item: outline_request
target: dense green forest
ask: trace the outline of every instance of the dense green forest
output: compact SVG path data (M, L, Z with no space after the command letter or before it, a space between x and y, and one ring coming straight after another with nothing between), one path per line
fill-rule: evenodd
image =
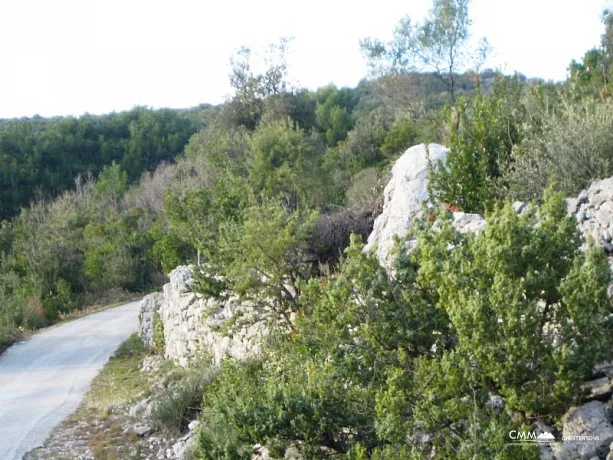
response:
M613 176L613 82L613 15L605 11L602 44L571 65L568 81L553 83L481 69L479 57L488 51L485 42L470 50L468 1L436 0L424 23L401 20L390 43L368 38L360 44L374 73L355 88L323 87L311 92L288 84L285 41L269 49L278 58L262 73L253 72L248 49L233 56L230 77L234 93L223 105L183 111L136 109L122 114L53 119L5 120L0 127L2 225L0 229L0 345L94 301L157 288L175 265L200 262L203 268L193 289L210 296L224 296L229 291L254 301L274 317L273 331L261 358L247 362L226 362L204 392L198 454L203 458L251 458L253 444L266 445L275 455L297 446L306 458L396 459L425 457L433 447L440 458L538 458L533 447L506 449L502 437L509 426L528 425L538 415L555 421L580 395L580 384L611 345L611 303L606 294L611 275L604 253L592 246L584 253L575 220L567 217L563 197L576 194L593 180ZM420 249L409 252L400 244L394 278L389 276L373 256L360 250L378 212L390 165L408 146L423 142L438 142L451 147L446 166L434 165L430 175L431 198L442 208L412 230ZM488 229L477 236L456 233L443 207L485 214ZM567 342L559 347L539 339L548 320L560 324ZM518 216L511 210L511 200L534 201L531 211ZM487 403L491 394L503 396L508 405L502 410ZM428 444L414 442L421 433L437 433ZM491 318L503 318L508 327L495 327Z
M143 172L153 170L159 163L171 161L182 152L191 135L202 127L202 121L198 116L199 110L153 110L145 108L136 108L127 112L102 116L63 117L48 119L34 117L30 119L0 120L0 160L3 166L0 172L0 218L7 219L18 213L20 208L26 206L35 198L53 198L63 191L73 187L76 177L90 174L97 176L104 166L116 161L126 172L131 183L137 181Z

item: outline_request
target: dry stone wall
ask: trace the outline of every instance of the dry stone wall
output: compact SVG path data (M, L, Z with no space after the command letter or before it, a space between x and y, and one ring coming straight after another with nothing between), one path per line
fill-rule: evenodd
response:
M156 293L146 296L141 303L140 312L140 335L144 343L151 347L153 342L154 320L156 310L158 320L163 322L164 352L166 358L175 360L181 365L186 367L199 349L210 354L216 365L226 356L242 359L259 352L262 338L266 336L268 332L265 321L249 321L255 314L253 304L241 301L235 297L224 300L204 297L189 290L193 267L179 266L169 274L170 282L164 285L163 294ZM231 333L224 332L221 328L238 315L244 320L245 325L234 327Z

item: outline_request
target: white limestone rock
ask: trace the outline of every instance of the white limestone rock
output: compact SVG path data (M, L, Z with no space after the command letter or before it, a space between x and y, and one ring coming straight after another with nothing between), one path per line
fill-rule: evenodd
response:
M565 441L552 444L551 448L556 459L560 460L573 459L589 459L607 452L609 446L613 440L613 428L604 405L598 401L592 401L580 407L571 408L563 417L563 436ZM589 437L582 440L568 440L573 437Z
M414 219L422 214L422 203L429 204L428 185L428 158L433 163L440 161L445 162L449 149L439 144L420 144L410 148L397 160L392 169L392 176L390 181L384 189L384 203L382 212L375 221L373 230L364 249L366 252L376 246L376 253L381 265L390 270L393 261L390 253L394 246L394 236L402 238L406 235Z
M478 214L474 214L459 212L455 212L453 215L453 226L461 233L478 233L486 227L487 223L483 217Z
M140 334L147 346L152 345L153 312L156 308L164 327L164 356L177 362L184 367L188 367L190 360L201 350L210 353L215 364L219 364L224 357L228 356L238 359L244 359L260 352L259 342L269 333L264 320L254 321L248 319L254 315L254 307L251 303L242 301L233 296L225 300L204 297L190 291L192 267L179 266L169 274L170 282L163 286L164 294L152 294L146 297L141 304L140 325ZM247 321L229 336L223 334L218 329L238 313Z

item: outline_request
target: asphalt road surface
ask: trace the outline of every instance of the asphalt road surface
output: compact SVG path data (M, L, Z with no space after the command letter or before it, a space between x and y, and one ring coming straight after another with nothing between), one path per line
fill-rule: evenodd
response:
M13 346L0 356L0 460L21 460L25 453L41 445L56 426L77 408L92 380L120 344L138 329L138 302L133 302L122 306L89 315L34 335L31 339Z

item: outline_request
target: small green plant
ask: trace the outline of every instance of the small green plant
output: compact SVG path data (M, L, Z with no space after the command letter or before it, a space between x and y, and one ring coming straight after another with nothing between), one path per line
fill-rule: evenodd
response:
M113 358L126 358L134 356L138 356L142 354L144 350L144 345L140 338L139 338L137 334L132 334L126 341L122 343L114 354Z
M171 432L181 431L199 413L203 398L203 390L214 380L215 371L208 360L202 358L192 363L189 369L181 373L172 372L173 377L166 380L166 390L154 397L152 413L152 421L156 428Z
M56 283L55 286L56 293L55 297L59 306L60 311L63 313L68 313L75 309L76 305L72 291L71 287L67 281L62 278L59 278Z
M158 312L157 303L154 307L153 322L153 333L152 338L153 348L158 352L162 352L165 348L164 327L163 322Z

